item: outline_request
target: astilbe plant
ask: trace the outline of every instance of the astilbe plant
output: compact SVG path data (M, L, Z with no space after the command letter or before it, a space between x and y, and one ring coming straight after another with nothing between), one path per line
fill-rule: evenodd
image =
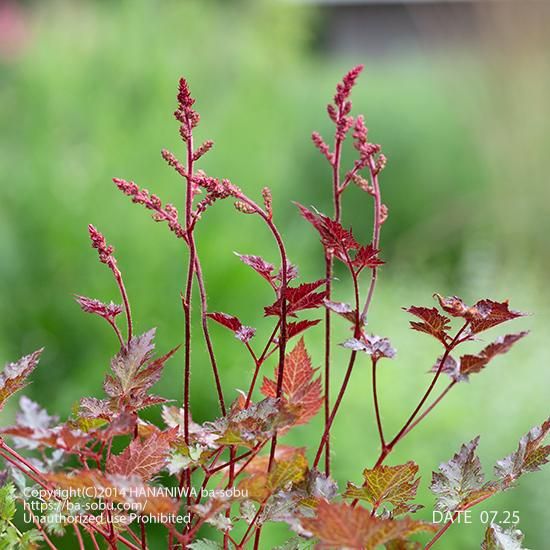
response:
M549 460L550 446L543 446L550 419L530 431L520 441L517 450L496 464L493 480L486 480L476 453L478 437L467 443L434 473L430 487L437 499L435 507L447 520L441 526L412 518L420 506L415 499L420 480L416 463L386 464L395 447L435 408L455 385L468 379L527 335L521 332L501 336L475 354L459 354L462 344L477 341L480 333L524 315L509 308L509 303L483 299L469 306L459 298L435 295L435 306L410 306L405 310L412 315L411 328L437 340L441 349L426 390L397 433L389 437L384 430L377 389L377 371L381 363L397 354L389 340L366 331L377 324L370 314L380 265L380 235L389 213L381 197L380 177L387 161L379 145L370 142L363 116L352 116L351 92L362 69L360 65L346 74L326 110L336 130L329 146L317 132L312 135L313 142L329 165L334 210L330 216L298 204L297 210L319 235L324 254L325 273L316 281L298 282L298 270L290 261L272 209L271 191L265 187L258 202L229 180L214 178L197 169L198 161L213 148L210 140L197 146L194 133L200 120L186 80L180 80L175 114L186 153L183 161L167 150L161 156L185 181L183 213L134 183L116 178L113 183L133 201L152 211L154 220L165 223L188 251L187 272L181 302L184 317L183 356L183 400L179 407L150 392L176 349L154 357L154 329L139 335L134 333L130 304L112 246L95 226L88 226L92 245L113 276L121 296L122 306L77 295L81 310L100 316L112 327L120 347L105 378L103 398L83 397L69 419L62 423L24 396L14 425L1 429L0 453L6 464L0 496L0 535L2 548L64 547L61 537L72 531L80 547L148 549L149 518L165 527L166 548L262 548L262 527L269 522L285 522L295 534L282 548L421 548L416 536L425 537L424 548L432 548L462 512L511 487L524 473L534 471ZM210 310L195 235L207 211L226 198L233 201L238 212L254 216L269 229L280 258L278 267L255 255L239 255L239 259L263 278L273 291L273 302L264 306L263 315L273 320L268 341L256 345L255 330L231 314ZM342 492L331 476L330 435L355 366L365 355L370 358L375 425L370 433L379 450L378 460L364 470L362 484L350 483ZM191 361L192 308L198 308L219 406L219 417L199 425L193 418L190 403L191 368L205 368ZM222 385L223 365L218 364L209 327L213 321L233 332L251 358L250 383L235 398ZM342 196L352 184L363 190L373 209L372 242L362 244L342 222ZM5 367L0 377L0 406L25 384L42 354L39 350ZM352 331L343 345L348 360L338 394L329 395L332 369L332 323L345 323ZM281 444L283 434L309 421L320 412L324 417L322 434L305 449ZM485 549L521 548L522 533L491 523L481 546ZM304 334L321 320L324 324L324 364L320 374L312 365ZM353 289L351 304L334 300L334 263L343 264ZM22 533L13 524L16 503L20 503L35 527ZM143 408L162 405L163 426L157 426L139 417ZM347 140L352 142L357 157L350 168L342 168L342 151ZM219 540L206 540L201 529L208 522L220 532ZM436 396L436 382L446 374L451 382ZM319 320L300 318L308 309L317 311ZM42 508L33 507L33 495L42 498ZM119 328L119 318L125 318L125 330ZM195 285L198 290L198 303L193 301ZM25 457L17 449L33 452Z

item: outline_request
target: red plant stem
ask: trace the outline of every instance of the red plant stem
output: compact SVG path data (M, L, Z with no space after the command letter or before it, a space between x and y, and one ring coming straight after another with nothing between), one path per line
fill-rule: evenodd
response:
M287 335L287 315L286 292L288 281L288 258L285 246L280 233L269 215L253 201L241 193L237 193L236 197L249 206L261 216L264 220L272 234L277 244L279 250L281 261L281 284L279 288L279 297L281 304L280 317L279 356L276 397L280 400L283 392L283 382ZM274 461L277 444L277 433L275 430L272 441L269 458L268 471L272 469ZM259 533L256 537L259 545ZM257 531L261 531L261 526L259 526Z
M93 547L94 545L94 550L100 550L100 548L95 537L94 533L91 531L89 531L89 534L92 541Z
M215 468L207 470L207 475L211 476L220 471L224 469L249 456L254 453L254 449L253 449L233 458L226 462L221 465L215 467Z
M325 332L324 336L325 340L324 353L324 426L326 430L330 417L330 377L331 343L331 312L328 306L325 310ZM332 280L333 260L332 256L325 255L325 269L327 300L331 300L332 290ZM328 477L330 474L330 430L329 428L325 448L325 472Z
M73 526L77 540L79 545L79 549L81 550L85 550L85 547L83 539L78 526L77 524L73 524Z
M258 454L265 445L266 445L267 441L265 441L260 444L259 444L254 452L241 467L237 470L235 474L235 478L237 478L246 468L249 464Z
M15 460L15 459L3 451L0 450L0 456L2 457L16 467L23 473L44 489L51 492L51 487L46 484L38 477L35 474L28 470L23 468L20 463Z
M44 482L42 479L44 474L37 469L22 456L6 444L4 440L0 437L0 456L1 456L16 467L24 474L34 481L47 491L52 492L53 488ZM111 534L104 532L97 527L98 526L92 526L105 537L107 541L112 542L116 545L116 541L118 540L133 550L141 550L128 541L123 537L114 533L114 539ZM54 494L54 498L59 499Z
M188 268L187 279L184 301L184 326L185 334L184 371L184 396L183 400L184 412L184 435L186 444L189 445L190 397L190 378L191 356L191 310L192 284L194 272L194 247L190 247L190 256Z
M329 422L330 416L330 373L331 351L331 312L329 308L325 308L325 338L324 345L325 349L324 362L324 418L325 430ZM334 215L334 220L339 223L341 219L341 199L340 180L341 154L343 138L336 130L334 142L334 151L331 164L332 166L332 188ZM332 254L325 254L325 261L326 293L327 300L331 300L332 295L333 258ZM326 475L330 475L330 428L329 426L325 446L325 471ZM338 118L342 117L342 107L339 106Z
M369 160L369 169L371 176L374 199L374 213L372 242L372 246L378 251L380 243L381 221L381 194L375 164L371 156ZM367 295L367 298L362 313L362 317L366 324L369 311L375 291L377 280L378 268L374 267L371 272L371 279Z
M435 407L445 396L457 382L454 379L442 392L426 409L405 431L402 436L403 437L406 435L424 419Z
M25 509L30 516L34 524L40 533L44 541L51 550L58 550L58 549L48 536L40 522L26 501L22 498L22 502ZM83 548L83 546L80 547Z
M377 371L377 360L375 357L371 357L372 383L373 398L375 411L378 430L382 449L385 447L385 440L383 432L382 422L379 408L377 388L377 379L376 375Z
M357 351L352 351L343 382L338 395L322 437L312 468L317 468L323 452L324 447L326 444L329 432L333 422L341 403L349 382L357 354Z
M255 360L255 368L247 396L245 406L246 409L250 404L252 396L260 369L267 356L268 351L271 344L276 335L280 325L280 321L278 321L270 336L264 349L260 357Z
M193 277L195 268L195 249L194 242L191 238L192 234L190 228L192 221L193 191L193 139L190 120L187 120L187 130L186 149L187 159L186 182L185 205L185 225L189 251L189 259L185 295L184 319L185 333L184 374L184 396L183 400L184 412L184 432L186 445L189 445L190 389L191 351L191 305Z
M356 358L357 353L354 349L351 353L347 369L339 392L331 414L326 424L315 459L313 464L313 468L317 468L324 449L329 439L331 426L338 411L347 388L352 373ZM346 250L346 262L350 272L352 279L354 291L355 307L356 318L355 319L354 336L359 339L361 335L361 324L359 314L359 309L360 295L357 275L353 267L352 261Z
M468 320L464 324L447 347L441 359L437 370L428 388L417 406L411 414L401 429L388 445L384 447L375 465L375 468L380 465L391 452L395 446L403 437L432 392L442 372L445 362L449 355L456 345L460 337L468 325Z
M137 544L141 544L141 541L139 537L134 533L130 527L127 527L126 531Z
M233 445L230 449L229 472L229 476L228 483L226 489L227 490L233 487L234 482L235 466L235 460L236 450ZM223 540L224 550L229 550L229 535L228 531L225 531ZM229 519L231 510L231 504L227 509L225 513L225 517Z
M123 301L126 316L127 324L127 343L129 343L132 337L133 333L133 328L131 312L130 305L126 289L123 280L122 275L120 271L116 265L112 265L112 270Z
M254 527L257 520L262 512L269 497L269 496L261 502L259 507L255 515L246 530L239 544L238 543L238 548L241 549L245 543L249 540L251 532ZM257 532L260 532L261 526L259 527ZM259 545L259 535L257 541Z
M116 322L108 319L108 323L110 324L114 331L120 343L122 349L125 349L126 345L123 338L121 333L120 330L116 324Z
M140 522L140 526L141 544L142 550L147 550L147 542L145 524L142 522Z
M213 372L222 416L227 414L219 371L213 348L212 340L209 331L207 313L208 312L207 297L202 270L199 258L195 251L195 271L199 289L201 308L201 320L203 332ZM192 236L194 246L194 239Z
M454 512L450 521L447 522L434 536L427 544L425 547L425 550L429 550L443 535L454 523L454 522L460 513L467 510L491 497L495 493L491 493L482 496L468 504L467 506L460 508Z

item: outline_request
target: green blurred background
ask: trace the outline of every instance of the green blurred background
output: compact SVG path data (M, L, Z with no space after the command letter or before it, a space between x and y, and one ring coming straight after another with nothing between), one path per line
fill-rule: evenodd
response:
M158 346L161 351L182 342L184 324L178 295L184 284L185 256L179 241L113 187L112 175L132 179L177 205L182 203L182 183L159 157L164 146L182 155L173 113L178 76L187 76L202 116L198 136L215 140L215 147L201 165L211 175L229 177L254 197L265 184L273 189L275 215L304 281L322 276L323 264L317 237L298 216L291 200L330 210L329 171L308 137L314 128L328 137L331 128L324 109L341 74L359 62L367 66L354 93L355 112L365 112L371 139L382 144L389 161L382 180L384 198L391 212L382 236L384 266L372 310L370 330L391 338L399 356L380 371L381 401L387 432L398 429L428 383L426 372L439 352L429 337L410 331L403 305L432 305L431 293L459 294L469 303L483 297L510 299L512 307L534 313L508 330L530 329L533 333L509 354L452 391L439 410L399 445L389 463L417 460L423 476L419 517L430 519L433 500L426 488L432 471L474 435L481 435L480 455L488 473L494 461L514 450L521 435L548 415L550 294L547 281L550 190L547 173L550 104L549 9L544 2L417 3L319 2L124 1L0 2L0 358L6 362L43 345L47 349L26 393L53 412L65 415L82 395L100 395L103 376L117 345L104 322L80 312L71 295L76 293L117 302L116 287L89 244L86 225L93 222L115 246L133 306L138 331L158 326ZM233 255L233 250L278 259L270 237L256 219L236 213L230 204L219 204L204 216L197 238L208 286L210 309L237 314L263 337L270 329L258 306L272 299L268 286ZM366 359L357 368L334 430L334 472L342 488L347 480L359 482L363 468L372 464L378 451ZM492 498L478 510L518 510L529 549L549 547L548 500L550 471L525 476L516 490ZM247 385L252 368L239 343L221 327L211 327L228 398ZM194 347L193 414L198 421L218 415L210 368L197 335ZM367 196L352 188L345 201L345 220L363 240L368 240L372 209ZM477 548L484 528L477 519L472 525L452 528L439 546L450 549ZM182 354L170 362L156 390L169 398L181 399ZM316 440L322 425L319 419L286 437L289 444ZM306 339L317 366L322 359L321 326L311 331ZM289 536L284 527L266 528L262 545L269 549ZM335 350L335 392L345 367L346 352ZM336 283L336 296L345 301L351 291L344 277ZM14 403L1 413L4 424L12 419ZM337 340L346 337L346 327L338 326Z

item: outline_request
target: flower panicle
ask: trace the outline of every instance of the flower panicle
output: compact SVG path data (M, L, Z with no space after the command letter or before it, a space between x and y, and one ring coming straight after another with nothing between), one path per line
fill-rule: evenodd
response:
M178 212L176 207L169 203L163 205L161 200L156 194L150 194L147 189L140 189L138 185L120 178L113 178L115 185L126 195L132 198L132 202L143 205L148 209L154 211L153 219L158 222L166 221L170 230L179 238L186 239L186 233L179 221Z
M94 225L90 224L88 226L88 230L92 245L92 248L96 249L98 252L100 262L112 269L116 266L116 260L114 256L114 248L112 245L108 245L104 236Z
M188 83L186 79L180 77L177 98L178 106L174 113L174 117L181 123L180 130L180 134L183 140L186 141L191 137L192 130L197 126L200 120L200 116L198 112L193 109L193 107L195 100L191 95Z

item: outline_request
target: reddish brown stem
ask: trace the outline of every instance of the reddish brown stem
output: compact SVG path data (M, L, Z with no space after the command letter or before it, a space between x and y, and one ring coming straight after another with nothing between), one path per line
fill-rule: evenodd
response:
M490 493L482 496L468 504L468 505L455 511L450 521L447 522L434 536L427 544L425 547L425 550L429 550L444 534L454 523L454 522L461 512L467 510L491 497L494 493Z
M129 344L133 334L133 330L132 317L131 312L130 305L127 293L120 270L114 265L112 268L112 270L123 301L126 316L127 324L127 344Z
M381 220L381 210L382 206L381 201L381 195L375 163L371 156L368 162L369 169L371 176L374 200L374 204L372 246L378 251L380 244ZM376 287L378 270L375 266L371 272L371 278L366 301L362 313L362 317L365 323L367 322L368 314L372 301Z
M271 334L268 340L260 357L255 360L255 368L249 389L247 395L245 406L246 409L250 404L252 396L260 369L267 356L268 350L276 335L280 325L280 320L276 325Z
M48 536L40 522L26 501L23 498L22 501L23 505L26 511L30 516L34 524L40 533L42 538L47 545L51 550L58 550L55 545ZM81 544L80 548L84 548Z
M77 540L79 545L79 549L81 550L85 550L85 547L83 539L78 526L77 524L73 524L73 526Z
M453 380L442 392L426 409L405 431L402 436L403 437L405 436L414 428L434 409L437 404L441 402L446 395L457 382Z
M469 323L467 321L456 334L451 343L447 345L444 353L441 359L437 370L428 388L418 404L401 429L386 447L382 449L382 451L375 465L375 467L379 466L392 451L396 445L404 436L413 422L432 392L443 370L443 367L447 358L456 345Z
M379 408L377 386L377 360L375 357L371 357L372 383L373 398L376 418L379 435L380 439L381 447L383 450L385 446L385 440L383 432L382 422Z
M196 278L198 283L201 307L201 320L203 332L212 368L222 416L227 414L219 371L213 348L212 340L209 331L207 314L208 310L207 297L202 270L198 255L195 252L195 266ZM190 237L193 239L193 246L195 246L193 236Z
M317 468L327 441L329 432L333 422L341 403L349 382L357 354L357 351L352 351L344 379L332 411L325 429L312 467Z

